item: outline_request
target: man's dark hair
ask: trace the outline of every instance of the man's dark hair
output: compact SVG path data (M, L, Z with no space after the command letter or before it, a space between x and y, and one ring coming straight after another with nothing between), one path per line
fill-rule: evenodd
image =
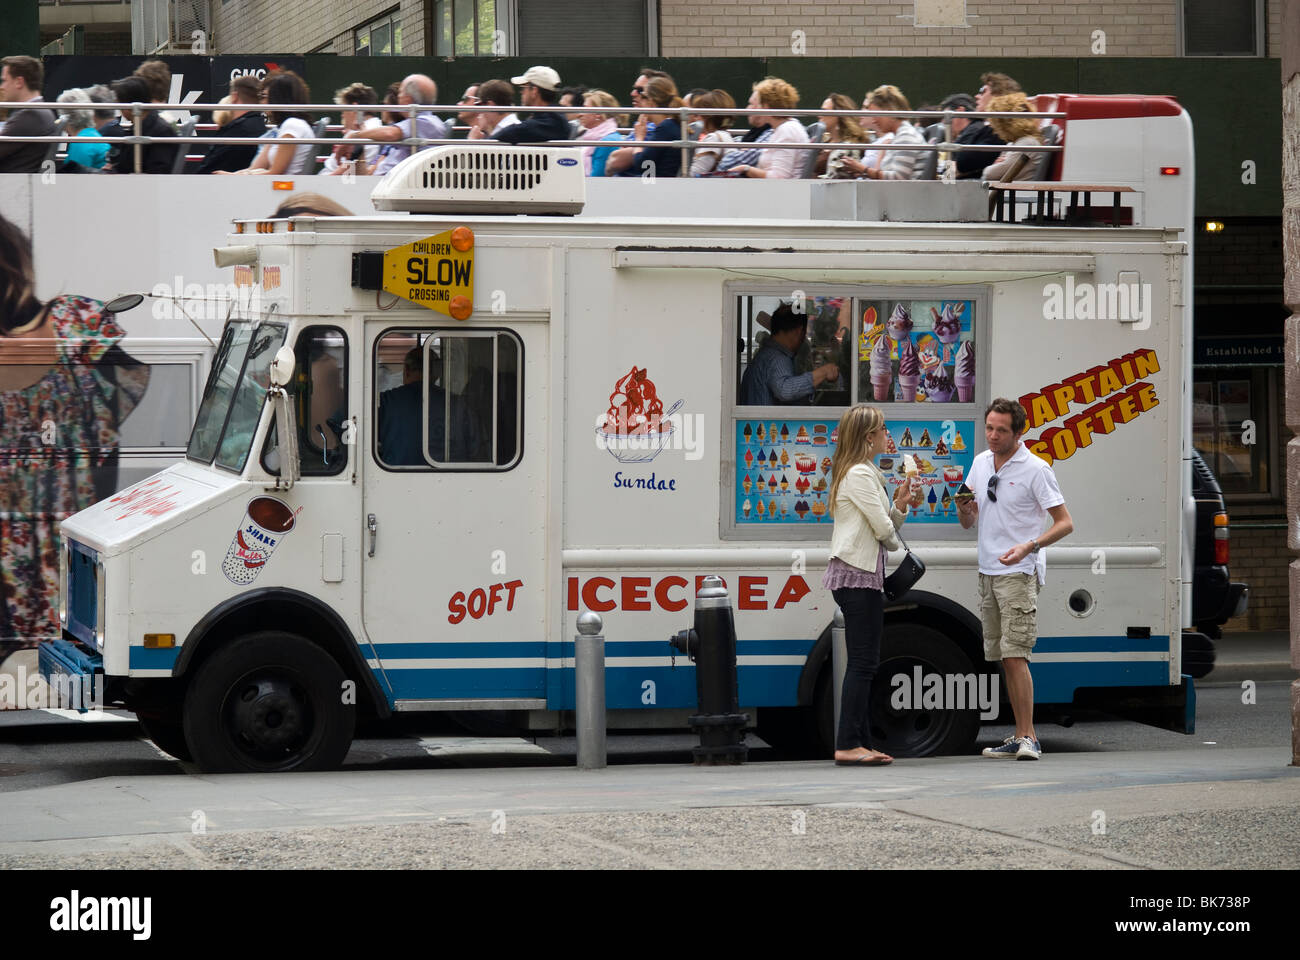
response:
M782 303L772 315L770 321L769 328L771 335L776 335L791 329L801 328L806 329L808 317L804 314L795 314L791 304Z
M21 55L14 55L0 59L0 66L7 67L10 75L14 77L21 77L29 89L39 92L43 84L43 63L38 59L33 57Z
M575 98L574 103L575 106L582 106L585 95L589 89L586 85L579 84L561 88L559 92L561 98L567 95Z
M968 94L964 93L954 93L944 98L940 105L940 110L961 110L974 111L976 107L976 102L974 98Z
M119 103L127 104L137 102L146 103L152 100L150 84L143 76L133 75L117 80L111 84L114 96ZM125 111L129 116L129 111Z
M310 102L310 91L304 80L295 72L288 70L280 70L268 74L263 81L262 88L266 95L268 104L306 104ZM313 118L308 111L300 109L268 111L282 121L287 118L296 117L311 123Z
M261 89L261 81L253 75L242 75L231 81L229 91L232 101L246 105L258 103Z
M514 106L514 86L504 79L493 79L482 83L479 87L477 95L481 102L495 106ZM503 114L495 114L499 119Z
M544 105L557 105L559 100L560 94L559 90L549 90L534 84L533 85Z
M1022 91L1021 85L1011 77L1003 73L995 72L988 72L981 75L980 82L981 86L988 85L991 95L998 96L1008 93Z
M985 410L985 422L990 413L996 412L1002 414L1008 414L1011 418L1011 429L1013 434L1018 435L1024 432L1027 420L1027 415L1023 406L1017 401L999 397L993 400Z

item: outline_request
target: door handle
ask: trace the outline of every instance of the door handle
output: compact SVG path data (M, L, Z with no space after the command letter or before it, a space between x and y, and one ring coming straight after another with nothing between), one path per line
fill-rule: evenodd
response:
M375 514L368 514L367 519L367 528L369 532L370 539L368 557L375 557L375 548L377 532L377 519Z

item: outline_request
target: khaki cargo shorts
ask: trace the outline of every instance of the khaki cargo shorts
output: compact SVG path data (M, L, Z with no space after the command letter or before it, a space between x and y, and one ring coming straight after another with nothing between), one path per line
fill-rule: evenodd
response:
M1038 585L1036 574L1018 572L995 576L979 573L980 612L983 630L985 659L989 661L998 661L1008 657L1022 657L1028 660L1037 637L1036 608Z

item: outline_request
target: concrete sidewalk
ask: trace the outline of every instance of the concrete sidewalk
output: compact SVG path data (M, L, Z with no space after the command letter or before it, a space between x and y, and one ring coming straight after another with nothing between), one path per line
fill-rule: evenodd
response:
M103 868L574 867L886 868L890 867L1293 868L1300 858L1294 811L1300 800L1300 768L1289 767L1284 748L1224 750L1208 747L1197 750L1057 754L1035 764L956 756L905 761L883 768L838 768L828 762L776 762L725 767L619 765L595 771L548 767L373 771L286 775L113 777L4 795L0 837L0 867Z
M1253 631L1226 634L1216 642L1216 667L1198 683L1239 683L1243 680L1267 681L1276 680L1295 681L1298 671L1292 667L1289 637L1287 631Z

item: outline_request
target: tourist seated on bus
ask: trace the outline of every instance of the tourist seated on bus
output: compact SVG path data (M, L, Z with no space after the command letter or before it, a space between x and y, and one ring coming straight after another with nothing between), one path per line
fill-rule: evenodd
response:
M101 137L94 123L94 114L89 108L92 102L88 91L80 88L71 88L60 94L57 102L64 104L64 123L62 132L79 137ZM97 140L96 142L68 142L66 159L58 172L77 173L98 173L106 161L110 147L109 143Z
M270 73L263 82L259 98L262 103L291 105L289 109L267 111L268 117L277 123L273 138L260 148L248 168L235 171L214 170L215 174L292 176L314 172L307 169L309 161L314 154L314 146L308 142L295 145L292 141L313 138L311 114L302 109L297 109L293 106L311 103L308 85L293 71L284 70Z
M577 118L584 131L579 138L585 141L604 141L617 142L624 139L618 128L627 122L627 115L593 113L578 113ZM618 148L612 145L594 146L583 147L584 173L588 176L605 176L608 158ZM584 105L588 107L598 107L615 108L621 106L615 97L606 91L597 89L589 91L584 95Z
M1015 179L1028 179L1037 168L1046 152L1003 151L983 172L983 180L987 182ZM1043 141L1038 120L1032 117L991 117L988 124L1005 143L1023 147L1041 145ZM1032 111L1024 92L1013 92L990 99L988 106L989 112L1012 112L1027 113Z
M614 151L607 164L607 172L616 168L619 176L638 177L648 175L656 177L677 177L681 168L681 148L674 146L627 147ZM635 125L632 140L675 141L681 139L681 128L676 114L666 112L640 115ZM653 77L645 82L643 101L646 105L675 111L683 105L674 83L666 77ZM649 124L653 124L653 131L649 130Z
M230 84L229 109L214 136L221 138L237 137L258 138L266 133L266 118L259 108L261 93L261 82L253 76L244 75L236 78ZM193 172L200 174L208 174L223 171L233 172L247 168L256 159L258 144L215 144L210 147Z
M178 146L152 142L142 148L142 166L140 172L152 174L171 174ZM126 104L152 102L148 81L139 76L130 76L112 83L113 94L117 102ZM147 110L142 112L139 134L154 138L174 138L176 134L172 126L159 116L157 111ZM135 145L113 144L108 157L108 165L113 172L127 174L135 172ZM126 109L118 126L118 136L130 136L134 125L132 112ZM107 128L104 132L106 136L110 135Z
M924 166L925 151L892 149L883 152L877 167L862 163L860 175L864 179L887 180L912 180L917 178ZM925 144L922 135L907 119L901 117L872 115L866 119L866 124L877 133L877 142L897 144ZM912 108L901 90L891 85L883 85L868 93L864 105L869 110L894 111L908 111ZM846 160L845 165L851 169L858 169L852 160Z

